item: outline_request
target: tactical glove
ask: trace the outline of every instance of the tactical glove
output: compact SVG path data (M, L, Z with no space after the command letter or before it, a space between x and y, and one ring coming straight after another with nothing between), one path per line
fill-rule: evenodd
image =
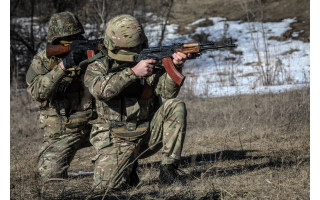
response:
M84 51L78 50L79 51L73 50L75 51L70 51L67 55L63 60L63 64L65 68L65 69L69 69L78 65L81 61L85 59L85 56Z

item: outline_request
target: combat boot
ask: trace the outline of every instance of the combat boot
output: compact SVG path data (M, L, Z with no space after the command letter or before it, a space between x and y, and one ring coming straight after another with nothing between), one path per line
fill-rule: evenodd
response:
M180 180L179 179L179 175L177 171L177 167L175 165L171 164L166 164L168 165L160 165L159 182L160 184L164 184L173 185L171 184L183 185L182 181Z

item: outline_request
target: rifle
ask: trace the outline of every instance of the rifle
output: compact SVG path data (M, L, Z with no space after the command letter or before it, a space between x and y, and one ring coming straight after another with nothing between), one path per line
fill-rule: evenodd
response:
M171 57L173 53L180 52L186 54L191 53L192 57L188 59L193 59L199 57L203 51L210 50L214 50L226 48L232 48L238 46L234 43L230 37L224 45L217 45L213 42L203 43L174 43L173 45L156 47L147 48L142 50L139 54L135 56L135 62L140 62L141 60L152 59L156 60L158 62L154 65L161 65L161 61L166 71L173 81L180 86L184 82L185 76L178 72L172 61Z
M185 76L178 72L172 61L171 57L173 53L180 52L186 54L191 53L192 57L188 59L193 59L199 57L203 51L209 50L213 50L236 47L237 45L233 43L232 39L228 39L224 45L216 45L215 42L199 43L174 43L173 45L156 47L147 48L143 49L140 53L134 56L135 63L142 61L140 60L153 59L158 62L153 65L161 66L161 62L162 63L166 71L173 81L180 86L184 82ZM97 39L95 40L74 40L70 46L56 45L47 44L47 56L49 57L63 54L75 49L87 50L88 59L95 55L95 52L100 51L101 47L103 43L103 39ZM122 64L117 69L111 68L112 71L118 70L120 68L127 67L129 64Z
M61 44L57 44L55 45L48 43L47 44L46 49L46 53L47 57L55 56L64 54L69 52L70 51L79 50L86 51L87 53L88 58L90 58L95 55L96 52L100 51L101 47L103 44L103 39L97 39L93 40L75 40L70 44L72 45L65 46Z

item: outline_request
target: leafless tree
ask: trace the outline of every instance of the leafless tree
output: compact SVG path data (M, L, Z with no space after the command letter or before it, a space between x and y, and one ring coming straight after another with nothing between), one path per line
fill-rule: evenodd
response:
M21 75L26 73L33 57L36 53L45 48L47 37L47 24L53 13L65 11L70 11L77 15L84 26L86 32L85 36L90 39L103 37L107 24L108 20L113 17L120 14L131 14L137 18L145 24L148 24L149 17L147 17L147 13L158 11L159 7L162 10L156 13L160 19L163 19L162 23L162 28L159 32L159 45L161 44L165 36L166 27L169 21L169 19L174 0L157 1L157 4L162 5L155 9L150 6L150 0L93 0L89 1L83 0L51 0L47 1L39 0L31 0L27 1L17 0L10 0L10 71L11 83L21 78L24 88L26 79L18 77Z
M166 27L167 27L168 21L171 13L171 9L173 5L174 1L175 0L167 0L163 2L163 4L162 8L164 9L163 16L162 15L163 21L162 28L160 38L158 44L160 46L161 46L164 39Z

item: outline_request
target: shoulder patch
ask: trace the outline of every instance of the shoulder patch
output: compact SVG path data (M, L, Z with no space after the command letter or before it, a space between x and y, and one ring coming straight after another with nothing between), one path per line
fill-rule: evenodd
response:
M34 70L32 66L30 66L27 72L26 77L26 81L28 85L30 85L35 77L38 75Z

